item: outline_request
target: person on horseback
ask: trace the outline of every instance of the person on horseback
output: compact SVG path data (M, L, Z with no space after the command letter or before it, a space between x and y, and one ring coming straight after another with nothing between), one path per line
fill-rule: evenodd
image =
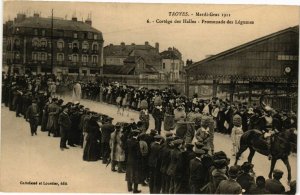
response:
M268 148L267 147L269 155L268 156L269 160L273 159L272 158L271 149L272 135L274 134L273 127L272 129L273 123L272 110L270 109L271 110L266 110L265 115L263 117L264 124L262 129L263 137L266 140Z

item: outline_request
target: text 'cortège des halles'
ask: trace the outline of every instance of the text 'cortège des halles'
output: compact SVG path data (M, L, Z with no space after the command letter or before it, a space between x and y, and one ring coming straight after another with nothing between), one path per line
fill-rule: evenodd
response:
M171 12L167 12L165 17L161 18L152 18L147 19L146 23L167 24L218 24L239 25L244 25L255 24L254 20L236 18L230 13L215 12L211 11L207 12L185 12L169 11Z

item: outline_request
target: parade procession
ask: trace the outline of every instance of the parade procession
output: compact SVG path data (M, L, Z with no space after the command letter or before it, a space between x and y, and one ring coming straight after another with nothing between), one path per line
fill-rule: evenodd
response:
M33 16L20 12L14 20L7 20L3 25L4 47L3 52L1 124L2 152L1 163L3 168L0 186L4 191L43 192L84 192L111 193L178 194L296 194L297 186L297 160L299 33L299 25L287 25L259 36L232 45L212 55L207 55L201 60L189 60L174 46L160 52L160 45L157 41L153 47L147 40L144 44L104 44L105 34L93 27L91 12L85 21L78 19L74 13L71 20L53 17L53 8L51 17L43 17L36 11ZM18 183L20 190L3 186ZM32 185L37 185L36 189L32 190Z

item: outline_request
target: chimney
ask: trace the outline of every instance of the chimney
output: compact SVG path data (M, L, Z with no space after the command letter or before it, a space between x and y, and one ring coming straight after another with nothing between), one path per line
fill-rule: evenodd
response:
M109 46L113 46L112 42Z
M15 21L16 23L24 21L26 19L26 15L21 13L18 13L16 19L15 17Z
M172 48L170 47L169 46L168 51L172 51Z
M159 51L159 43L157 42L155 43L155 47L157 51L158 53Z
M146 40L145 45L148 46L149 44L148 40L147 42Z
M92 22L90 18L89 18L85 20L85 23L91 26L92 26Z
M77 21L77 17L76 16L72 16L72 21Z
M135 46L135 43L130 44L133 46Z
M124 47L125 47L125 43L123 42L121 42L121 46Z
M33 16L34 18L38 18L39 17L39 13L34 13Z

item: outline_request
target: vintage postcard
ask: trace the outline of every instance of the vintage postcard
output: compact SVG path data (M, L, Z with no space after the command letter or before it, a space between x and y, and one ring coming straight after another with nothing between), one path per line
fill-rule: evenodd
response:
M223 194L295 194L297 174L297 145L299 46L299 5L244 5L141 3L127 3L27 1L4 1L3 5L1 139L0 192L110 193Z

